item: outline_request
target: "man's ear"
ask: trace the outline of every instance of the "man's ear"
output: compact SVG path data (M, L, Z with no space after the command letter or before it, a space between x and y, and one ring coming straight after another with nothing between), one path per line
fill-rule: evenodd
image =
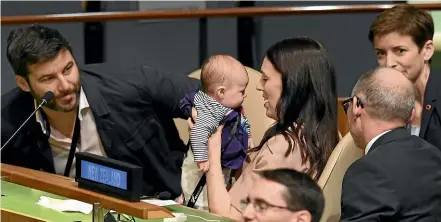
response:
M299 211L295 212L292 220L290 221L293 222L311 222L312 220L312 215L308 212L310 211L304 210Z
M432 57L434 53L434 47L433 42L432 40L428 40L424 45L422 49L422 53L424 60L425 61L429 61Z
M408 123L411 123L415 116L416 112L415 108L412 108L412 110L408 120Z
M359 117L361 116L362 106L357 104L358 98L357 99L354 95L353 102L351 103L352 105L352 115L355 117Z
M217 86L216 92L217 96L221 99L224 99L225 97L225 90L226 90L224 86L219 86L218 88Z
M23 77L19 75L15 75L15 79L17 84L20 89L26 92L30 92L30 87L27 80Z

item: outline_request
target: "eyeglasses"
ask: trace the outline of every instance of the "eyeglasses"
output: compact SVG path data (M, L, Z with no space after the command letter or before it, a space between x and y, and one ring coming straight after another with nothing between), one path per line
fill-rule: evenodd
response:
M354 97L358 100L357 101L357 105L356 103L357 107L359 107L364 108L364 104L361 101L357 96L353 96L353 97L351 97L343 101L341 104L346 115L347 113L347 111L351 102L352 102Z
M262 199L258 199L254 201L252 201L248 198L241 200L240 205L241 210L245 210L246 207L250 204L251 204L256 212L260 213L264 212L270 208L286 209L292 211L297 211L296 209L292 209L288 207L283 206L279 206L271 204Z

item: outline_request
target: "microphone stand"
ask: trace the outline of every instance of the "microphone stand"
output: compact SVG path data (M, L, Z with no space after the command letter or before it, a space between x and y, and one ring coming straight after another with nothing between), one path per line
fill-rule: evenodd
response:
M44 99L43 100L39 105L32 113L21 125L14 133L6 142L0 149L0 153L2 149L3 151L3 148L7 146L8 144L15 136L21 129L29 120L43 105L47 103L47 101L48 100Z

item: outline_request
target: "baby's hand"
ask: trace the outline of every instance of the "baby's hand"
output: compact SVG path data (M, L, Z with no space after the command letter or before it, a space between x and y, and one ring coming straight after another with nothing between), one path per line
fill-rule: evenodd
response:
M208 172L210 165L209 166L209 161L207 160L205 161L196 162L198 167L200 171L204 173Z
M250 149L254 148L254 143L251 137L248 139L248 149Z

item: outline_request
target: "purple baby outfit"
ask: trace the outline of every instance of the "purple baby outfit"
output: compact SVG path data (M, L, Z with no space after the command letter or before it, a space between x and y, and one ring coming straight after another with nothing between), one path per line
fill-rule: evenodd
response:
M226 167L232 169L237 169L241 167L245 159L247 154L249 133L249 126L245 116L242 113L242 107L235 109L224 117L219 124L224 124L224 127L222 133L221 163L223 167ZM188 94L181 100L180 105L181 110L186 117L191 117L191 110L194 105L194 98L197 92L193 92Z

